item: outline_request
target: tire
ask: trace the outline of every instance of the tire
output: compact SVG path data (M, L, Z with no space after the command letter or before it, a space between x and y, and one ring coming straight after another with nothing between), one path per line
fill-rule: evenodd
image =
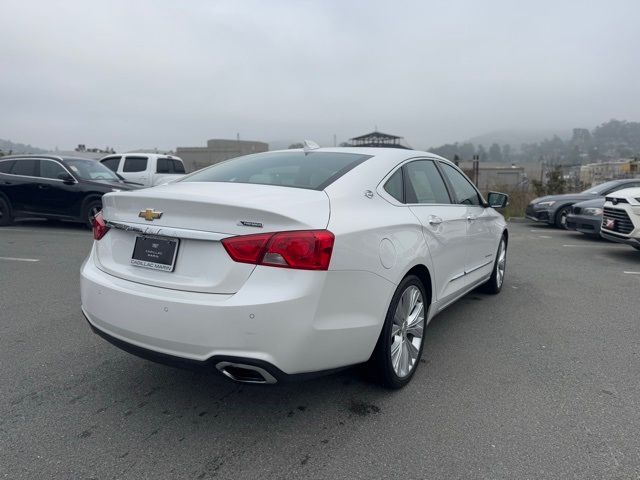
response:
M86 203L82 210L81 217L82 222L90 229L92 228L92 223L93 219L98 212L102 209L102 203L100 199L91 200Z
M0 198L0 226L5 226L13 224L13 219L11 207L8 201L1 197Z
M370 374L376 382L387 388L394 389L402 388L409 383L417 368L422 354L424 343L424 330L426 326L426 315L428 304L428 298L423 285L419 278L413 275L406 276L396 290L390 303L382 330L368 366Z
M498 294L502 289L506 272L507 248L508 244L504 235L501 239L496 256L496 259L490 279L480 287L483 292L491 294Z
M566 223L567 217L571 209L571 206L565 206L560 209L557 213L555 217L555 225L556 227L561 229L566 230L568 229Z

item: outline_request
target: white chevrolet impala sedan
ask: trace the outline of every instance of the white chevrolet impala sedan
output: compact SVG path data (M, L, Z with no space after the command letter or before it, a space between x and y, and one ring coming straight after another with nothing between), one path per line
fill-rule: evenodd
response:
M181 366L218 371L237 382L270 383L311 376L366 362L374 376L384 385L396 389L408 383L419 365L428 322L454 301L480 285L489 293L499 293L504 282L508 236L504 217L493 209L507 205L506 195L491 192L486 201L465 175L449 161L425 152L388 148L310 148L303 150L274 151L241 157L200 170L171 184L143 190L105 194L102 213L94 219L94 245L81 270L82 311L95 332L122 349L151 360Z

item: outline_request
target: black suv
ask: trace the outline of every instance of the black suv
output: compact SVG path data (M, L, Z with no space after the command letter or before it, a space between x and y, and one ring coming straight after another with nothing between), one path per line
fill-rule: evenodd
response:
M102 207L101 196L106 193L123 190L131 190L139 187L125 183L123 179L97 161L83 158L63 157L43 155L17 155L0 157L0 226L10 224L15 217L36 217L79 221L90 227L94 216Z

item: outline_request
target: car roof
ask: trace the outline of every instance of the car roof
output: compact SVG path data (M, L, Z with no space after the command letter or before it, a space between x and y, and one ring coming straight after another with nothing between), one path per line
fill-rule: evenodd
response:
M640 197L640 187L631 187L633 188L628 188L616 191L607 195L607 197L625 198L630 197Z
M348 153L371 156L369 157L385 161L392 161L397 160L398 162L415 157L426 157L438 159L453 164L449 160L436 154L424 151L406 149L402 148L378 147L323 147L310 150L308 152ZM303 149L290 149L288 150L278 150L269 152L303 151ZM369 163L371 160L367 160Z
M124 152L120 153L114 153L108 154L104 156L99 159L100 161L106 159L106 158L126 156L142 156L164 158L171 158L181 160L181 158L175 155L169 154L156 153L136 152Z
M66 160L80 160L97 161L97 160L84 157L58 156L56 155L40 154L13 154L15 155L4 156L0 157L0 161L6 160L27 159L47 159L62 162Z

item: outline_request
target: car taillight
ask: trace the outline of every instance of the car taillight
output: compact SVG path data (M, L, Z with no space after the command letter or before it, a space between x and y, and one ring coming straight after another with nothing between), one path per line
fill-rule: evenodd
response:
M287 268L310 270L327 270L329 265L335 238L333 234L326 230L312 230L308 231L296 231L228 237L222 240L222 244L232 259L236 262Z
M93 218L92 226L93 236L95 240L99 240L103 238L110 228L106 224L103 218L102 212L100 212Z

